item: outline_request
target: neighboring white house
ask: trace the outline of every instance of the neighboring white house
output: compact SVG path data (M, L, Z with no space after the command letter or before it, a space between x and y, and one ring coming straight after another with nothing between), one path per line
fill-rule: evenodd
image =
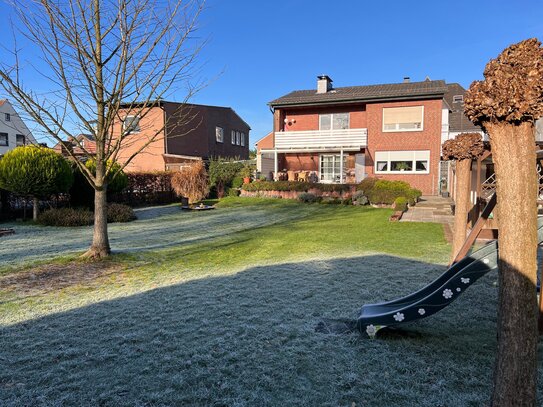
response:
M18 146L29 144L36 144L36 141L23 121L14 109L10 102L6 99L0 99L0 156L13 149Z

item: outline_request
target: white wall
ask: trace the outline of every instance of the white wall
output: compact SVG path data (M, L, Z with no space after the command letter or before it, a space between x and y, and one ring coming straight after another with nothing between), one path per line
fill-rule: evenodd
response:
M8 133L8 146L0 146L0 155L2 155L16 147L16 134L21 134L25 136L27 144L35 144L36 141L27 127L7 99L0 107L0 133ZM10 115L10 121L6 121L6 113Z

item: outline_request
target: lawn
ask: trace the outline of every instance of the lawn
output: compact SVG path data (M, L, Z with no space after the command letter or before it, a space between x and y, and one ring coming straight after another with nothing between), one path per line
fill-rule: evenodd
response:
M314 331L323 318L355 318L362 303L391 299L421 287L443 271L449 248L444 240L441 224L389 223L390 210L326 205L305 205L282 200L227 199L216 210L203 213L181 212L176 206L139 210L139 221L124 225L110 225L112 246L118 251L108 262L95 263L77 260L76 255L85 249L91 235L90 228L62 229L15 224L18 234L2 239L0 275L0 405L202 406L351 405L478 406L488 401L495 345L496 275L486 276L444 312L373 341L356 334L331 335Z

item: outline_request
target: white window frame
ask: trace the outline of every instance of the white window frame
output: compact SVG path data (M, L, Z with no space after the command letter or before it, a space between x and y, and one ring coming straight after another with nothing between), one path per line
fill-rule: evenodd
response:
M334 129L333 124L334 126L334 115L347 115L347 125L346 129L350 129L350 112L339 112L337 113L336 113L319 114L319 130L323 130L321 125L323 116L330 116L330 129L324 129L325 131L344 130L342 129Z
M430 173L430 157L431 159L430 150L415 150L411 151L376 151L374 159L374 174L420 174L422 175ZM392 161L411 161L412 165L412 170L394 171L390 170ZM416 171L416 165L417 161L427 161L427 169ZM385 161L387 170L378 170L378 164Z
M241 132L241 146L245 146L245 133L243 132Z
M238 131L236 131L236 145L240 145L240 132Z
M235 130L231 130L231 144L234 145L236 144L236 134Z
M453 103L463 103L464 99L464 96L462 95L454 95L453 98Z
M225 142L224 141L224 131L222 127L216 126L216 142L221 143Z
M141 129L140 125L140 121L141 119L139 115L126 115L123 121L123 132L130 134L140 133ZM127 122L129 122L132 128L132 124L134 121L135 118L137 120L136 128L129 129ZM129 121L129 118L134 118L134 119L132 119Z
M336 165L335 161L340 160L341 154L337 153L332 153L330 154L319 154L319 170L318 175L320 183L341 183L341 173L337 174L333 171L334 180L322 180L322 163L323 157L334 157L334 170ZM343 178L344 180L347 170L346 166L347 160L347 154L343 154ZM339 180L338 178L339 175Z
M382 131L385 132L419 132L424 130L424 105L419 105L417 106L399 106L395 107L383 108L382 115ZM399 109L402 108L421 108L421 117L420 128L406 129L399 129L399 123L396 123L396 129L385 129L385 111L388 109Z

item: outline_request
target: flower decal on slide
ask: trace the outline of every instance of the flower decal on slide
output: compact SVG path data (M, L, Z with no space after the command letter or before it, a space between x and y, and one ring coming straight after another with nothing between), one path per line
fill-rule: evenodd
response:
M377 330L375 326L373 325L368 325L366 329L366 332L370 338L374 338L377 332Z
M469 284L470 280L470 278L461 278L461 282L464 284Z
M443 297L447 299L449 299L453 296L453 292L449 289L445 289L443 292Z
M396 321L399 322L403 321L405 318L404 314L399 312L398 312L393 316Z
M418 312L421 316L426 314L424 313L426 312L424 308L420 308L419 307Z
M461 288L459 287L457 288L456 289L457 292L461 292Z

